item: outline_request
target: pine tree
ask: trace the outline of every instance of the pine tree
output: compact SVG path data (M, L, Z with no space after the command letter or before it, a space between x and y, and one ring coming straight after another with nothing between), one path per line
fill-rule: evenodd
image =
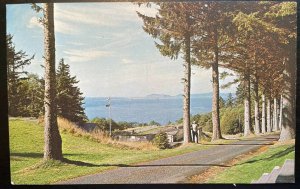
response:
M296 69L297 62L296 59L296 47L297 15L297 4L294 2L283 2L272 6L272 7L267 15L272 23L276 24L277 27L284 29L286 34L287 38L282 44L284 54L283 59L284 66L283 77L283 84L281 87L283 92L282 97L282 124L280 136L280 141L286 141L284 140L294 139L296 134L296 74L297 76Z
M55 55L55 42L54 19L54 3L44 3L42 8L36 4L32 4L32 8L37 12L43 12L43 18L39 19L44 28L44 46L45 68L45 78L44 105L45 109L44 120L44 139L45 143L44 150L44 160L63 160L62 149L62 140L58 129L57 118L56 90Z
M197 11L194 11L194 16L196 20L197 31L193 41L195 47L193 52L194 56L194 64L206 68L212 68L212 84L213 88L212 105L212 111L213 131L212 140L217 140L222 138L221 132L220 121L220 117L219 86L219 72L220 62L224 61L222 53L227 51L228 46L230 46L230 41L231 39L228 35L232 32L231 27L232 27L230 14L234 9L234 4L229 4L226 2L199 2L198 9Z
M225 103L225 106L228 107L232 107L234 103L234 99L233 98L232 93L229 93L228 97Z
M9 34L8 34L6 39L7 49L7 63L8 67L7 71L8 89L8 101L9 107L8 114L11 116L21 116L22 112L21 110L23 106L22 103L23 103L22 98L25 98L24 94L22 94L21 89L21 83L22 77L25 77L26 72L23 70L24 66L29 65L34 57L34 56L28 58L28 55L23 51L16 51L15 46L13 43L12 39L13 37Z
M285 40L285 31L282 29L277 27L274 23L267 21L265 16L272 6L277 3L272 2L262 3L258 2L246 10L240 10L234 17L233 21L238 31L236 36L236 40L234 45L237 53L232 56L235 57L241 56L239 61L236 57L235 59L239 62L238 64L230 63L228 67L234 67L237 71L243 75L245 85L244 86L247 91L245 98L245 112L249 112L245 118L245 127L249 130L244 134L250 133L251 121L251 117L249 109L250 95L250 86L249 84L251 80L254 84L255 104L255 132L260 133L259 116L259 101L258 92L260 80L269 80L270 76L267 76L266 73L272 75L271 79L275 79L278 75L277 72L280 68L280 53L279 43ZM270 91L270 85L266 87ZM270 93L267 97L271 95Z
M44 80L39 78L39 76L34 74L28 74L28 78L22 79L21 81L20 90L22 93L22 100L21 98L22 103L20 107L21 108L21 112L20 116L29 117L36 117L36 118L44 114L43 100L44 94Z
M184 58L184 74L183 81L184 85L183 104L183 117L184 143L188 143L191 141L190 130L190 98L191 76L191 40L194 34L194 20L192 14L193 10L197 10L197 3L186 3L181 2L175 3L165 2L167 3L155 3L158 7L158 14L154 17L150 17L143 15L138 12L138 16L142 18L144 23L143 29L154 38L159 40L162 43L155 42L156 46L162 55L170 57L172 59L177 59L179 54L182 54Z
M57 97L58 115L63 117L73 122L80 124L84 122L87 118L84 112L83 103L84 98L83 98L79 88L75 85L77 85L79 81L77 81L75 76L72 77L70 74L70 67L68 64L64 63L64 59L61 59L59 63L57 72L56 76L57 86Z
M220 96L219 99L219 107L220 109L226 107L226 103L224 99Z

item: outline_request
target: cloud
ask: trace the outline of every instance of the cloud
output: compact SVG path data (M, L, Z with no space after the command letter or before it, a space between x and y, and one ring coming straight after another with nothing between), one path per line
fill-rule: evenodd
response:
M42 28L41 22L40 24L37 17L31 17L31 18L28 23L27 26L29 28L36 28L37 27Z
M55 20L55 32L57 32L70 35L71 34L78 34L79 32L78 28L75 26L65 22L60 21L62 20L56 19Z
M151 7L147 7L142 5L143 6L133 5L131 3L131 7L130 5L128 6L123 7L123 11L134 12L138 11L139 12L142 14L153 17L158 13L157 6L156 6L152 4L152 6Z
M109 51L104 51L91 49L81 50L75 49L72 49L63 51L66 55L66 58L71 62L86 62L90 61L95 60L101 57L105 57L113 55L113 52Z
M127 64L133 63L133 61L129 59L123 58L121 61L122 63Z
M70 45L77 46L83 46L87 44L84 43L72 41L69 42L66 42Z
M117 3L112 5L111 3L93 3L89 4L81 3L76 3L72 4L56 4L54 9L55 13L55 22L60 22L60 25L68 25L75 28L78 32L84 29L81 24L93 26L94 28L105 27L117 27L121 25L125 22L139 23L142 20L138 18L136 11L138 11L149 16L154 16L158 11L154 8L147 8L143 6L140 7L131 3ZM58 32L66 33L70 31L65 31L66 27L61 28L63 29L58 28Z
M65 34L78 34L78 29L72 25L65 22L60 21L59 19L55 19L54 25L55 31L56 32L62 33ZM31 17L31 18L27 24L27 27L32 29L37 28L43 28L42 24L38 21L38 18L34 16L35 17Z
M111 17L104 13L107 11L104 11L100 8L96 9L93 7L88 6L84 6L84 8L83 9L81 4L81 6L64 6L64 8L58 7L55 10L55 17L56 19L61 21L62 22L66 22L76 24L84 24L102 26L113 26L117 24L115 22L111 22Z
M149 16L154 16L157 11L155 8L148 8L144 6L140 7L131 3L118 3L114 4L110 3L78 3L66 4L62 3L60 4L55 4L54 12L55 26L55 31L59 33L66 34L84 34L86 27L90 28L96 31L103 28L112 28L117 27L124 26L124 22L127 25L131 23L141 24L142 20L138 18L136 11ZM32 17L29 21L27 25L28 28L34 28L38 27L42 28L41 24L38 23L38 17Z

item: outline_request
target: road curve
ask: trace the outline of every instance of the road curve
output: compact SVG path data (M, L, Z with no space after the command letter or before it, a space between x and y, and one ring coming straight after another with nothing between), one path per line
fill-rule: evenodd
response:
M188 177L202 172L208 168L214 166L224 166L223 163L232 159L237 156L259 148L263 145L272 145L273 141L277 141L279 137L278 135L268 135L249 139L241 140L235 143L218 145L208 149L184 154L176 156L165 158L153 161L134 165L124 165L119 168L102 172L102 173L84 176L56 183L57 184L139 184L162 183L183 183L186 179Z

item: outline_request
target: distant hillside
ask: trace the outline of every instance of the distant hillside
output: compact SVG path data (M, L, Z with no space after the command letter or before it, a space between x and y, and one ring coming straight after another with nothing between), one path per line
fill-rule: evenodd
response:
M162 94L151 94L144 97L147 98L169 98L173 96Z
M203 93L191 94L191 98L212 98L212 92L207 92L209 93ZM227 99L229 94L231 94L229 93L220 93L220 95L223 99ZM178 94L180 95L176 95L176 97L182 97L182 94ZM235 95L236 94L232 93L231 92L232 96L235 97Z
M165 94L150 94L143 97L112 97L110 98L115 100L118 99L120 100L125 99L154 99L171 98L182 98L182 96L184 95L180 94L173 96ZM191 98L211 98L212 96L212 92L207 92L209 93L201 93L191 94ZM107 100L108 97L85 97L85 99L90 100ZM229 93L220 93L220 95L223 99L227 99ZM231 93L234 98L235 96L235 94L233 93Z

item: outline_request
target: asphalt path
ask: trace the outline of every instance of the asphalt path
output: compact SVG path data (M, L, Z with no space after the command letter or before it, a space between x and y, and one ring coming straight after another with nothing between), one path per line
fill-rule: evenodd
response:
M115 165L120 167L118 168L102 172L102 173L84 176L61 182L55 184L139 184L162 183L184 183L188 177L200 173L213 166L225 167L224 162L231 160L237 156L257 149L264 145L272 145L273 141L277 141L279 137L277 134L248 139L242 140L229 144L221 144L211 148L194 152L192 152L180 155L143 163L132 165Z

